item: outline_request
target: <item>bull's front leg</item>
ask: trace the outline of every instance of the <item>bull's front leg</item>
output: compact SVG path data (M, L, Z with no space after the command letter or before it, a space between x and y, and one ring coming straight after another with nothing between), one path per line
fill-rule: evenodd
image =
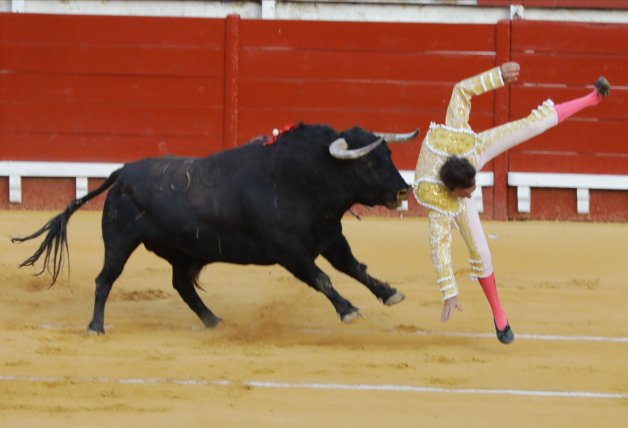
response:
M405 296L387 283L379 280L371 276L367 273L367 266L359 262L353 255L349 245L345 237L341 234L337 239L322 252L323 256L338 270L354 278L366 286L380 301L389 306L399 303L405 299Z
M317 267L313 261L307 260L303 260L297 263L293 261L280 263L296 277L306 283L311 287L325 295L334 307L341 320L346 323L351 322L361 315L358 308L352 305L352 303L343 297L333 288L332 283L328 275L327 275Z

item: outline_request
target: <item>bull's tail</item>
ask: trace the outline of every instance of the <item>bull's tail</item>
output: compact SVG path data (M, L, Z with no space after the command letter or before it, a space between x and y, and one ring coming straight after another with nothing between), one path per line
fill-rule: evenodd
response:
M40 258L45 253L42 270L36 274L41 274L47 270L51 274L52 278L51 287L56 281L62 268L65 255L69 255L68 251L67 234L67 225L72 214L87 202L107 189L116 181L122 169L118 169L111 174L101 186L82 197L74 200L67 206L65 210L46 223L42 228L30 235L23 237L15 237L10 240L13 242L24 242L38 237L47 232L46 236L40 246L31 257L20 264L20 267L29 266L33 266Z

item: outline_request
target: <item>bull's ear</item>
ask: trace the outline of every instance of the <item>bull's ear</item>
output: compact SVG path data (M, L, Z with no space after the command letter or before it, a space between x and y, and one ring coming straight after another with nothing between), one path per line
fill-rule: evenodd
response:
M372 143L360 148L349 150L348 148L348 144L344 138L338 138L330 144L329 151L331 155L335 158L344 160L347 159L355 159L364 156L373 150L385 140L380 138Z
M408 141L417 137L419 133L419 128L417 128L413 131L408 133L372 133L378 137L382 138L388 143L399 143Z

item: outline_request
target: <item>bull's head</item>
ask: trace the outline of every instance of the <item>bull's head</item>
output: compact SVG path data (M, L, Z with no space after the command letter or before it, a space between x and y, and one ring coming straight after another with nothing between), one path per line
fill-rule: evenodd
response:
M392 162L390 151L385 143L396 143L410 140L418 136L418 129L409 133L397 134L371 133L357 127L355 127L342 133L343 137L336 139L329 147L330 154L335 158L343 160L355 160L355 171L360 180L359 203L371 206L376 205L384 205L391 209L396 208L401 205L402 201L407 199L409 192L409 187ZM350 149L348 140L357 148Z

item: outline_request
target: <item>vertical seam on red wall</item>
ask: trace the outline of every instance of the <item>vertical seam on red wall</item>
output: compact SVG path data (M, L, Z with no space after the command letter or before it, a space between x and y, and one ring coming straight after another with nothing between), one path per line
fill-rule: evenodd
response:
M228 15L225 20L225 66L224 75L224 118L223 141L223 148L229 148L237 146L238 122L238 104L239 100L238 96L239 60L239 45L240 15Z
M494 183L493 190L493 220L508 220L508 190L507 179L509 164L509 154L507 152L495 158L493 164ZM499 65L510 60L511 54L511 20L501 20L496 25L496 63ZM495 91L494 115L495 125L500 125L508 122L509 118L510 94L509 85L505 85L501 90Z

